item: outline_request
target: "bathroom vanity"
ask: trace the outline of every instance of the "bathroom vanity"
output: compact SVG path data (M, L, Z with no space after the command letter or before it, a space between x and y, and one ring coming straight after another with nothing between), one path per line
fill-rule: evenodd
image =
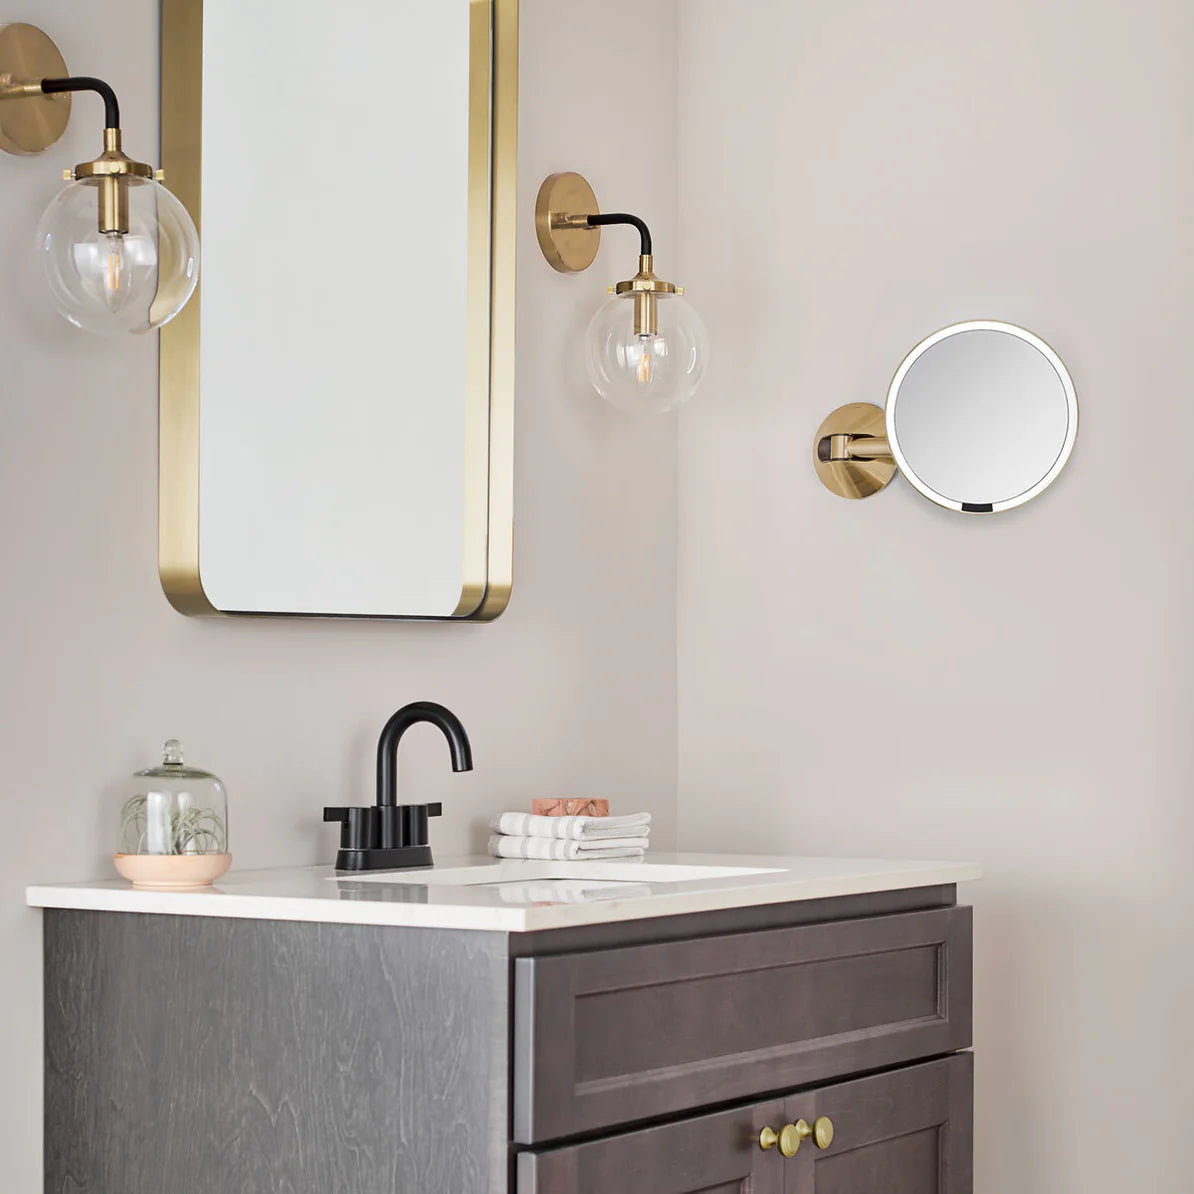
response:
M653 854L646 863L611 864L470 860L425 871L345 877L325 867L233 874L208 893L141 892L117 882L29 888L28 902L45 911L46 1190L94 1194L230 1194L971 1194L972 1182L971 909L956 903L956 884L979 877L967 864Z

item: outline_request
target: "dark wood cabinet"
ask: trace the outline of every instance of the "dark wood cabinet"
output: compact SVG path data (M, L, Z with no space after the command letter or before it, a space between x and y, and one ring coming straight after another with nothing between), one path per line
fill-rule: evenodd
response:
M45 917L46 1194L161 1194L185 1174L186 1194L315 1194L946 1194L971 1194L971 967L971 914L949 886L520 934L378 926L56 910ZM834 1125L828 1148L806 1138L791 1158L760 1146L760 1132L823 1117Z

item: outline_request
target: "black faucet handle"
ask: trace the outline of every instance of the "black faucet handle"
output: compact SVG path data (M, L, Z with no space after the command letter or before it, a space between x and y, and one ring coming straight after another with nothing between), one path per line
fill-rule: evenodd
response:
M374 807L325 807L323 811L323 822L339 822L341 826L341 836L340 845L342 849L365 849L375 845L377 815Z
M429 817L438 817L442 816L442 804L441 802L427 804L427 812Z

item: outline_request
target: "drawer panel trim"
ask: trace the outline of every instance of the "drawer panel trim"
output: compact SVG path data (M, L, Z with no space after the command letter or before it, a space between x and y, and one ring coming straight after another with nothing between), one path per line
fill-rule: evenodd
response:
M971 909L958 907L652 945L517 960L515 964L514 1137L518 1143L530 1144L956 1051L971 1045Z

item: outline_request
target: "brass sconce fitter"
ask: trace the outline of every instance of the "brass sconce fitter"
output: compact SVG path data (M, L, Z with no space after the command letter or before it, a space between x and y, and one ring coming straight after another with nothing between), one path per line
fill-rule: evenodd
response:
M199 237L187 210L162 184L162 172L123 153L119 103L112 87L94 76L70 76L58 48L44 32L29 24L0 25L0 148L22 156L44 152L62 136L70 119L72 95L91 91L103 100L105 121L101 156L63 172L68 184L50 204L39 225L36 244L55 303L65 318L76 326L100 333L146 332L164 325L184 307L198 285Z
M602 226L625 225L637 229L640 239L638 273L609 287L610 300L593 316L586 337L586 361L591 384L609 403L634 413L664 413L692 397L703 377L708 356L706 332L698 315L681 297L684 289L657 277L653 267L652 233L642 218L624 213L601 214L592 188L580 174L569 172L550 175L541 186L536 207L536 224L539 243L547 262L560 273L584 272L597 257Z

